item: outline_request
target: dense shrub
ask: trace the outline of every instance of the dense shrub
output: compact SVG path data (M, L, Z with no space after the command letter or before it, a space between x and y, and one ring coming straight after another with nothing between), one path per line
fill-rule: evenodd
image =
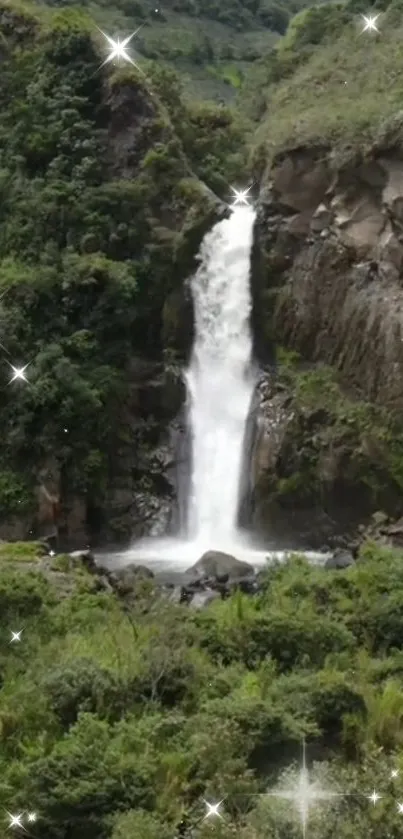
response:
M197 613L169 602L145 586L125 612L111 594L84 592L81 568L64 569L62 587L58 569L44 583L44 567L31 568L36 553L20 544L15 551L3 545L2 594L5 620L26 616L21 644L11 646L6 636L1 651L0 725L2 781L0 803L8 812L23 811L27 796L41 815L41 835L47 839L114 839L144 831L145 837L172 836L181 824L189 829L202 824L206 801L223 800L226 812L221 839L232 839L231 830L247 839L253 829L257 839L288 839L298 827L290 810L273 835L270 813L264 821L257 795L281 782L281 772L298 760L294 773L297 779L302 737L306 739L308 767L314 754L322 780L342 779L353 793L333 816L342 836L354 835L361 818L356 793L389 776L402 741L403 698L400 653L389 648L393 638L380 605L390 581L396 605L403 586L401 553L367 546L357 564L343 573L312 567L299 556L267 569L261 594L254 598L238 593ZM384 808L382 822L394 838L395 810ZM387 644L380 644L383 631Z

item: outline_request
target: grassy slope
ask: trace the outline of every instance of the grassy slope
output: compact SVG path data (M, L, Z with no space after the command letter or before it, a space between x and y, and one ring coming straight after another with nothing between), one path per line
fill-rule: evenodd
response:
M172 839L181 819L203 839L211 836L211 823L202 822L204 797L211 801L225 799L225 819L214 823L214 839L299 839L301 829L289 808L255 795L274 785L283 766L298 758L302 734L309 739L309 759L331 761L320 766L320 780L350 793L342 807L326 810L324 820L310 822L310 839L362 837L369 831L372 839L398 838L401 820L386 785L391 766L401 766L403 699L401 690L402 654L399 649L402 627L402 554L367 546L359 563L343 573L311 567L299 557L267 570L262 595L253 599L239 593L201 613L156 598L144 584L125 608L113 595L97 591L96 580L78 565L67 573L61 558L35 558L35 546L3 545L0 552L0 601L3 631L0 640L2 687L0 694L0 806L9 812L22 812L28 804L38 812L38 826L29 835L56 839ZM387 797L376 812L362 797L375 787ZM24 628L21 644L9 644L9 631ZM401 801L402 783L398 778L394 792ZM384 593L391 584L394 590L389 600Z
M278 38L278 34L270 30L260 22L257 16L246 10L235 0L230 0L201 14L187 13L177 8L180 4L174 0L167 0L162 4L147 0L131 4L118 0L114 3L103 5L102 0L98 3L81 4L97 24L110 35L134 32L142 22L143 27L132 44L138 59L143 60L148 58L166 61L168 65L181 72L188 91L194 98L231 100L239 84L239 74L249 67L251 62L268 50ZM217 19L216 13L222 16L224 11L227 21ZM49 2L51 6L60 4Z
M265 82L261 79L258 84L260 95L263 87L266 104L266 112L257 131L256 140L257 148L263 144L270 157L275 151L292 145L319 142L330 142L345 146L351 143L369 144L377 136L380 124L401 109L403 101L403 81L399 69L403 28L401 13L390 7L379 19L380 34L362 32L361 16L347 13L347 21L336 36L328 35L324 42L312 47L310 56L299 65L291 75L275 83L271 83L267 72ZM287 59L288 46L286 37L279 49L280 62ZM298 46L294 52L298 56Z

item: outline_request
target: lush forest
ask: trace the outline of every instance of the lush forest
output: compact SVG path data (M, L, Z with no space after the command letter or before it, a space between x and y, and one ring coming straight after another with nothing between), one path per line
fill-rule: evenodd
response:
M134 68L101 69L103 41L88 18L75 11L41 14L4 5L0 17L3 35L0 144L0 261L2 362L0 372L2 392L0 505L3 524L13 515L31 515L36 503L34 493L39 471L56 455L64 488L89 499L93 509L98 509L109 489L112 453L140 451L154 430L146 425L128 431L126 406L129 398L129 362L136 353L157 360L168 353L175 357L175 305L168 305L190 270L199 240L214 216L218 200L206 187L228 194L230 180L244 163L241 127L229 109L202 104L182 105L175 79L155 65L149 66L147 79ZM28 384L12 379L12 366L27 366Z

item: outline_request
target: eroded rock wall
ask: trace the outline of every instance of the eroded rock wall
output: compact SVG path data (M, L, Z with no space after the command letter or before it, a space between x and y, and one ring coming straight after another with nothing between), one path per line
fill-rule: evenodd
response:
M333 407L331 389L325 394L326 377L316 383L317 396L304 405L304 387L297 389L298 374L288 386L278 380L276 369L272 366L260 391L260 423L252 463L254 488L251 523L256 531L277 541L319 546L336 535L355 528L379 506L398 516L403 495L400 480L400 441L392 453L393 433L385 426L374 432L369 408L354 409L354 404L373 405L393 419L399 436L403 417L403 149L384 136L383 141L365 153L344 152L344 157L325 147L295 149L277 157L262 181L256 234L259 256L254 265L264 328L260 340L267 349L274 344L298 353L303 364L315 370L325 365L336 372L340 388Z
M266 314L274 340L298 351L307 359L332 364L342 373L344 381L368 399L403 410L403 162L403 151L377 149L368 160L359 155L338 170L330 149L299 149L276 161L262 190L258 226L259 236L264 252L264 269L266 276Z

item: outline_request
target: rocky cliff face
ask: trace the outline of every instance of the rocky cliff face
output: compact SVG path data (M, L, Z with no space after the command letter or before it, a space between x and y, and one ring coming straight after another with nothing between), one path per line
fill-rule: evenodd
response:
M297 352L302 360L309 363L311 372L294 376L292 385L276 384L272 373L269 390L262 399L261 420L262 429L255 451L255 522L262 530L273 530L273 517L281 529L306 533L308 542L320 542L381 505L398 514L401 494L401 448L395 449L403 423L403 153L391 132L365 153L345 152L344 160L329 147L297 148L277 157L262 181L257 232L259 259L254 261L264 313L266 347L272 342ZM325 365L336 374L332 386L316 366ZM373 433L377 421L385 430ZM371 405L378 419L371 418Z
M342 373L344 381L367 399L403 410L403 322L402 318L403 292L401 273L403 262L403 152L384 146L365 156L356 154L356 158L337 169L329 149L298 149L277 160L262 191L259 228L266 255L267 289L274 292L273 306L267 307L274 339L300 352L306 359L332 364Z

